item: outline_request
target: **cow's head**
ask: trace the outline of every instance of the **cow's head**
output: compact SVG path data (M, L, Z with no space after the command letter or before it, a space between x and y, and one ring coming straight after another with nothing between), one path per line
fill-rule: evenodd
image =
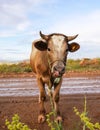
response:
M49 35L45 35L41 33L41 32L40 30L40 35L42 39L38 42L35 43L35 47L41 51L47 51L48 59L49 66L51 70L52 76L55 77L59 77L63 75L65 73L66 61L68 53L69 52L73 52L77 51L80 47L80 45L78 43L74 42L73 42L69 44L69 41L73 40L79 35L71 36L67 36L62 34L54 33Z

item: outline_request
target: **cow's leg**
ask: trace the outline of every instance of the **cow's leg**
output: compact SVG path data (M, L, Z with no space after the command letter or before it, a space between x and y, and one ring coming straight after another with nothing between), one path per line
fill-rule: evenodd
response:
M38 123L43 123L45 120L46 119L45 114L46 112L44 106L44 102L46 99L45 85L42 80L41 78L37 78L38 86L40 91L39 100L40 113L38 117Z
M54 107L56 114L57 118L55 119L59 122L57 123L62 122L62 117L60 116L59 103L59 97L60 99L59 93L61 86L62 82L62 78L59 83L54 85L54 91L53 95Z

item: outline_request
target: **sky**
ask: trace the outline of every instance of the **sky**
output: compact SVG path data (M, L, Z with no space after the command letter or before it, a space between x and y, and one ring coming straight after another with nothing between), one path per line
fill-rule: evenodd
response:
M0 61L17 61L22 60L29 59L31 51L32 41L36 40L36 39L40 38L39 32L40 30L45 34L58 33L62 33L68 36L79 34L79 35L74 41L79 43L81 47L80 50L74 53L69 53L68 58L74 59L91 58L99 58L100 56L100 0L0 0Z

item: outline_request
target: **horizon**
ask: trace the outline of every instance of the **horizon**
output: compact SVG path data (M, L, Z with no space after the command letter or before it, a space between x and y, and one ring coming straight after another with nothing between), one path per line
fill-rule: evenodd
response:
M50 0L52 1L46 0L27 0L13 1L3 0L5 1L0 1L0 52L0 61L21 61L27 59L29 59L31 51L32 41L37 39L40 38L39 33L40 29L44 34L59 33L61 33L69 36L72 35L79 34L79 35L74 41L79 43L80 45L80 50L74 53L69 53L68 58L68 59L72 59L93 58L99 58L100 56L100 25L99 27L100 21L100 1L98 0L93 1L89 0L76 0L78 1L70 0L71 1L65 0Z
M1 61L0 59L0 65L5 64L12 64L16 63L17 65L17 63L20 64L18 63L28 62L26 63L30 62L30 59L24 59L20 60L3 60ZM69 60L77 61L77 60L81 61L85 59L88 60L95 60L95 59L99 60L100 58L100 57L96 57L92 58L85 57L83 58L76 58L78 59L71 58L67 58L67 62Z

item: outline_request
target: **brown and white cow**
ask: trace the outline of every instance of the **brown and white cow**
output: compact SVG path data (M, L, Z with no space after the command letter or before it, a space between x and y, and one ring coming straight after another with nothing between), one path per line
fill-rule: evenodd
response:
M33 71L36 75L38 86L40 91L39 100L40 109L40 113L38 117L38 121L39 123L43 123L45 120L45 114L46 112L44 106L44 102L46 98L45 85L46 84L50 87L48 88L52 88L53 85L54 87L53 98L54 106L57 116L57 120L60 121L62 121L62 119L60 115L59 107L58 106L59 98L59 94L62 82L62 77L65 72L65 70L67 62L66 63L68 52L73 52L77 51L80 47L78 43L74 42L73 42L69 44L69 41L73 40L79 35L71 36L67 36L62 34L54 33L49 35L45 35L41 33L41 30L40 33L41 39L34 41L33 40L32 46L32 50L30 58L30 63ZM55 82L57 78L58 79L60 79L56 81L58 82Z

